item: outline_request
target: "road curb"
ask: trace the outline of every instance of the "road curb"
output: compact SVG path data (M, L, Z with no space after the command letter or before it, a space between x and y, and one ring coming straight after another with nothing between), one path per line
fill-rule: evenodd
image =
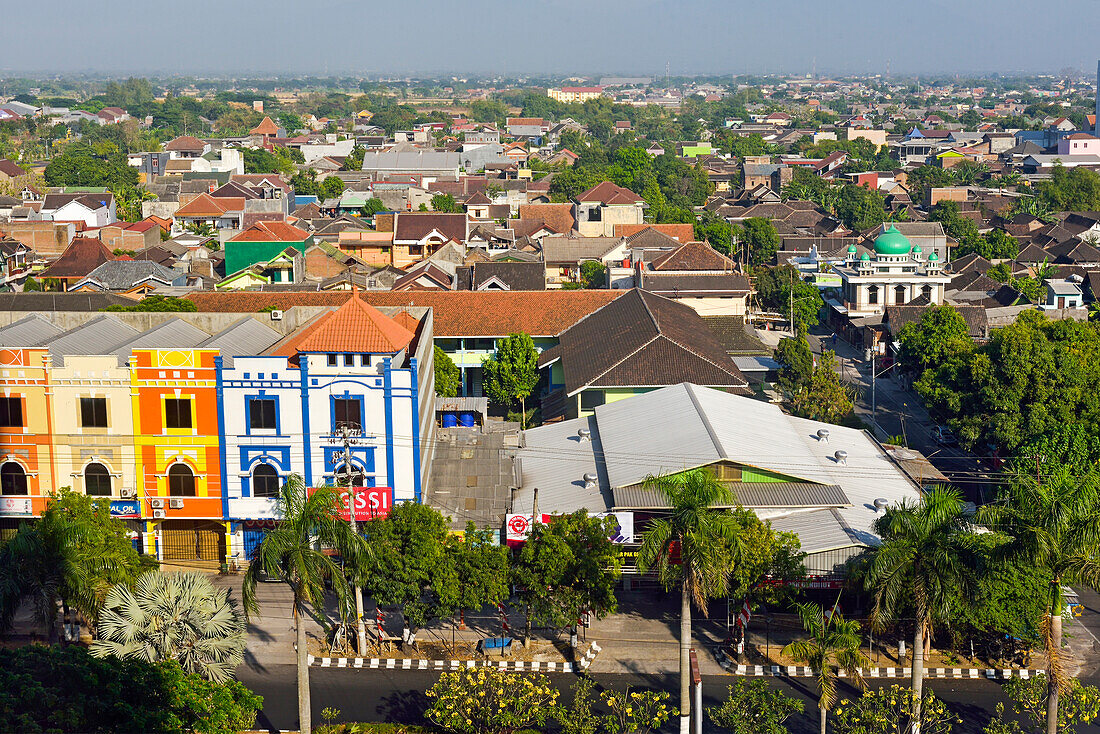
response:
M438 660L416 659L327 657L308 656L308 665L312 667L333 668L404 670L457 670L461 668L495 668L501 670L515 672L582 672L588 668L602 648L594 641L575 665L569 662L560 663L556 662L493 660Z
M739 664L729 658L723 649L718 649L715 656L718 663L723 669L734 675L746 677L812 677L812 671L808 666L749 665ZM925 668L924 675L925 679L998 679L1005 680L1017 677L1025 680L1045 672L1041 670L1023 669ZM911 669L907 667L873 667L867 670L859 669L864 678L890 678L907 679L911 677ZM839 671L840 677L846 677L845 672Z

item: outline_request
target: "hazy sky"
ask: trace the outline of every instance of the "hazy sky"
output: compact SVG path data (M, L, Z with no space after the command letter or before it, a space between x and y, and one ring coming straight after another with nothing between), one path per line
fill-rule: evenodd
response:
M1099 53L1100 0L925 0L913 3L891 0L517 0L508 3L483 0L267 0L263 2L230 0L112 0L108 2L0 0L1 70L18 71L177 73L381 73L600 74L663 75L667 61L673 74L788 72L808 74L815 60L818 73L884 73L888 62L893 73L1058 71L1063 68L1094 69Z

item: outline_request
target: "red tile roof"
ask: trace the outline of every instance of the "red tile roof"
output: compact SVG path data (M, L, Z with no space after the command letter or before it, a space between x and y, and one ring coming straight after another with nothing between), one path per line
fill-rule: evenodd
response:
M518 209L519 219L524 220L540 220L547 226L559 234L566 234L573 230L575 225L572 209L572 204L564 203L553 203L549 204L521 204Z
M548 124L546 120L542 118L507 118L506 126L542 126Z
M40 277L67 278L81 278L103 263L113 260L113 253L98 239L79 237L73 240L56 261L41 272Z
M555 336L624 293L620 290L544 291L459 291L367 292L359 294L359 299L378 307L424 306L433 309L434 337L501 337L520 332L536 336ZM202 312L258 312L269 306L282 310L297 306L332 306L342 304L352 296L348 292L305 291L299 292L238 291L234 292L196 292L186 296Z
M289 357L301 352L393 354L403 349L413 341L414 333L361 299L354 291L343 305L333 311L328 311L291 334L269 350L269 354Z
M220 216L229 211L243 211L245 204L244 197L214 197L204 193L179 208L174 215L178 217L197 217Z
M261 221L252 225L230 239L231 242L303 242L310 236L308 232L284 222L274 221Z
M667 223L669 224L614 224L614 236L627 238L645 229L653 229L676 239L683 244L695 241L693 224Z
M263 120L254 128L250 131L249 135L264 135L273 136L278 134L278 128L269 116L265 116Z

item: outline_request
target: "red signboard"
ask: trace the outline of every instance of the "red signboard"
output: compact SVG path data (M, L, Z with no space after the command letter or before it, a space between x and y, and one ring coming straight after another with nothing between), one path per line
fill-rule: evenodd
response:
M392 509L393 501L393 489L388 487L356 487L352 488L337 488L341 499L341 508L340 517L345 520L350 520L349 507L349 490L355 490L355 517L357 522L386 518Z

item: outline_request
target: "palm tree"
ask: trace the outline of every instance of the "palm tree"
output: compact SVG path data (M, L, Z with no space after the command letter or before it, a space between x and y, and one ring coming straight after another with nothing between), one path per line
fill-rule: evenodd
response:
M307 640L304 616L312 610L316 616L324 616L325 580L330 581L341 609L347 610L350 590L343 568L321 548L334 549L351 568L359 568L367 551L363 539L352 532L349 524L340 518L341 502L335 489L322 487L307 495L301 475L292 475L284 485L278 498L279 525L267 534L256 550L244 577L242 591L246 616L258 611L256 587L262 575L276 578L289 586L293 595L293 611L296 633L297 673L300 731L311 732L311 722Z
M834 608L830 614L817 604L798 604L798 610L803 627L809 634L809 638L792 642L783 648L783 653L798 662L810 667L819 688L819 713L820 733L825 734L828 711L836 700L838 671L842 671L863 689L865 684L861 671L862 667L869 666L869 661L860 649L861 640L859 623L854 620L847 620Z
M133 590L124 585L117 585L108 595L98 623L98 639L91 647L91 653L98 657L136 658L147 662L174 659L188 672L198 674L211 681L223 682L232 678L234 670L243 658L245 643L245 623L235 601L229 598L229 588L217 589L205 574L194 572L154 573L140 576Z
M687 734L690 720L689 657L691 642L691 603L706 615L707 599L727 593L731 569L740 558L741 542L736 521L727 509L734 501L732 491L707 470L698 469L678 474L647 477L643 486L661 496L670 508L668 517L652 521L638 555L639 572L656 567L658 578L668 591L679 585L681 593L680 645L680 733Z
M868 565L867 584L874 589L873 623L880 628L887 619L896 618L905 604L912 603L915 616L915 629L912 644L911 686L913 691L913 720L919 722L922 697L925 645L930 636L933 623L946 621L954 591L961 588L966 595L972 592L978 559L973 547L966 506L956 489L947 487L934 487L917 502L903 501L899 506L890 508L874 524L875 532L883 539Z
M1061 663L1063 585L1083 585L1095 589L1100 588L1100 559L1096 556L1100 542L1100 479L1094 470L1079 477L1063 468L1046 477L1021 476L1008 486L998 502L982 508L979 518L983 524L1010 537L1003 550L1050 574L1051 580L1044 603L1046 614L1042 631L1047 661L1048 698L1047 707L1047 732L1053 734L1058 731L1059 694L1066 691L1069 682Z

